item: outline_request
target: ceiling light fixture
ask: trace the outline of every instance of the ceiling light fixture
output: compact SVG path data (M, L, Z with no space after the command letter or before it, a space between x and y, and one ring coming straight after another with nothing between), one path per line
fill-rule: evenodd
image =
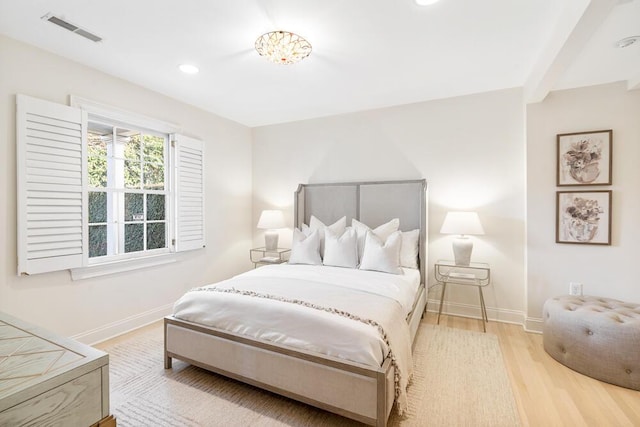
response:
M439 1L440 0L415 0L415 3L420 6L424 6L431 5Z
M615 43L615 47L620 48L624 48L629 46L639 41L640 41L640 36L629 36L631 37L627 37L620 40Z
M291 64L296 63L309 56L312 50L311 44L304 38L294 33L283 31L273 31L262 35L255 41L255 48L257 52L271 62L279 64Z
M182 64L178 67L183 73L190 74L196 74L200 71L199 70L196 66L189 64Z

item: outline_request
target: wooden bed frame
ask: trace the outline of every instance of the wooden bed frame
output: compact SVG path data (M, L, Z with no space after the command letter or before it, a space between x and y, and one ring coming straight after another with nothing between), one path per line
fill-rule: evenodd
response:
M374 367L249 337L167 316L164 323L165 342L164 351L164 364L166 369L170 369L175 358L220 374L370 425L385 426L394 402L394 370L389 357L385 359L380 367ZM348 225L353 217L369 225L376 226L393 218L399 218L402 231L420 228L419 259L422 282L412 311L407 319L413 341L426 306L426 291L425 282L427 219L427 188L425 180L318 184L300 185L295 194L295 226L308 221L312 214L328 225L346 214Z

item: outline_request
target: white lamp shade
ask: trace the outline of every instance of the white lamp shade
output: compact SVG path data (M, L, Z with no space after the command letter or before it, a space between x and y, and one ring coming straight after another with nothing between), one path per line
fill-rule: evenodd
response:
M474 235L483 235L484 231L478 215L476 212L448 212L443 223L440 233L445 234Z
M257 228L262 229L277 229L285 227L284 217L282 211L278 210L263 210L259 219L257 226Z

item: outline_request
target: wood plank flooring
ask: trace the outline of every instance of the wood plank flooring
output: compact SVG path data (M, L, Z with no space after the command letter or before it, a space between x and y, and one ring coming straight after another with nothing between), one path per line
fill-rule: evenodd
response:
M555 361L543 350L542 335L525 332L521 326L490 321L487 325L487 332L498 336L523 426L572 426L588 426L607 427L640 426L640 392L604 383L578 373ZM480 320L453 316L442 315L440 323L449 327L482 332L482 324ZM120 340L134 338L136 331L95 346L101 349ZM425 322L435 324L437 319L437 314L430 312L425 315ZM162 322L156 322L142 329L153 328L162 329Z
M542 335L525 332L521 326L490 321L487 325L487 332L498 336L523 426L640 426L640 391L631 390L602 382L576 372L557 362L543 350ZM442 315L440 323L449 327L482 332L481 320ZM427 323L437 323L437 313L427 313L426 318Z

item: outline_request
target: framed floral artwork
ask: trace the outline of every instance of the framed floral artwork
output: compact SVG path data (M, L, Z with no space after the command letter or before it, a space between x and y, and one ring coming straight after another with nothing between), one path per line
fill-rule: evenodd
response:
M612 190L594 190L592 191L558 191L556 199L556 243L567 243L605 245L611 245L611 206Z
M612 130L594 131L563 134L557 134L557 186L604 185L611 185L612 181Z

